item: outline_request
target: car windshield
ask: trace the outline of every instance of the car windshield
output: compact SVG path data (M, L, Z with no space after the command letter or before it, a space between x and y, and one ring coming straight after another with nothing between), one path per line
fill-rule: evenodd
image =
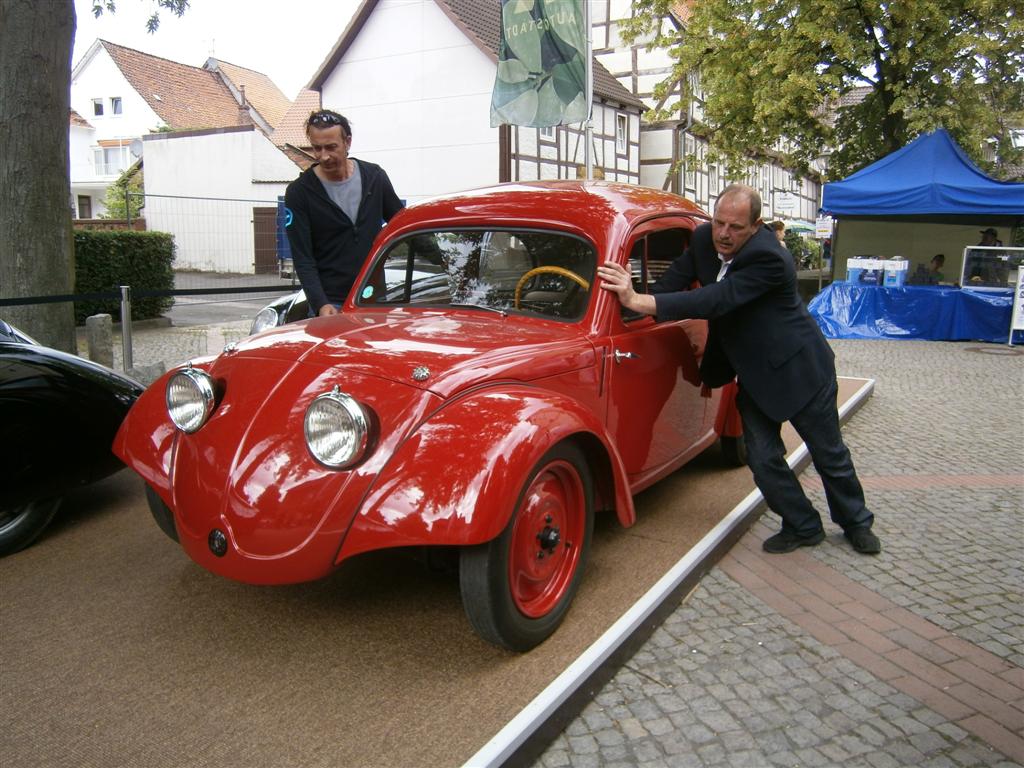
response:
M582 239L565 233L536 231L466 229L419 233L405 237L380 254L358 294L357 304L361 306L395 305L440 307L453 306L529 314L572 320L582 317L587 307L594 280L596 258L593 247Z

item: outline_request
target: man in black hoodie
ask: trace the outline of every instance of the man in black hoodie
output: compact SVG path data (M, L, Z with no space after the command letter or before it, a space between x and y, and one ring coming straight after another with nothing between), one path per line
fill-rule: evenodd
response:
M380 166L349 157L352 135L349 122L344 116L329 110L320 110L312 113L306 122L306 131L316 162L287 187L284 201L288 211L286 228L295 269L306 295L312 314L322 316L335 314L344 302L383 223L390 219L403 207L386 173Z

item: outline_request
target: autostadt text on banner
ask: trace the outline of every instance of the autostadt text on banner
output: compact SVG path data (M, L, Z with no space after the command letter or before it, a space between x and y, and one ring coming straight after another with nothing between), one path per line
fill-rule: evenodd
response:
M583 122L589 115L589 106L586 91L586 32L581 0L501 0L502 18L498 63L491 104L491 127L507 124L534 127Z

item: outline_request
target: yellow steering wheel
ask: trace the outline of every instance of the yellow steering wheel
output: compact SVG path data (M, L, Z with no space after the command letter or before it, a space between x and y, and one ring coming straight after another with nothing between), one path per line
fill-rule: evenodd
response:
M521 289L530 278L539 274L556 274L570 279L577 283L585 290L589 290L589 282L581 276L570 270L556 266L539 266L528 271L518 280L514 294L514 308L519 310Z

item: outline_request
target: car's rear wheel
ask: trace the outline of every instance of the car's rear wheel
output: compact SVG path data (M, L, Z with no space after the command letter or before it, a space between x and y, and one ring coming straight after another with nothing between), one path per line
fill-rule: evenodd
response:
M31 544L41 533L52 519L61 503L61 498L33 501L11 507L0 509L0 556L11 554Z
M152 515L159 528L170 538L177 542L179 538L174 521L173 513L158 494L154 491L150 485L146 484L145 487L147 502Z
M476 632L490 642L517 651L529 650L550 636L565 617L579 584L589 550L593 526L592 481L586 461L581 451L571 443L562 443L549 451L535 466L525 483L508 524L498 537L481 545L464 548L460 554L460 583L463 602L468 617Z
M744 436L742 434L737 437L732 437L722 436L720 440L722 452L725 461L731 465L739 467L747 465L747 449Z

